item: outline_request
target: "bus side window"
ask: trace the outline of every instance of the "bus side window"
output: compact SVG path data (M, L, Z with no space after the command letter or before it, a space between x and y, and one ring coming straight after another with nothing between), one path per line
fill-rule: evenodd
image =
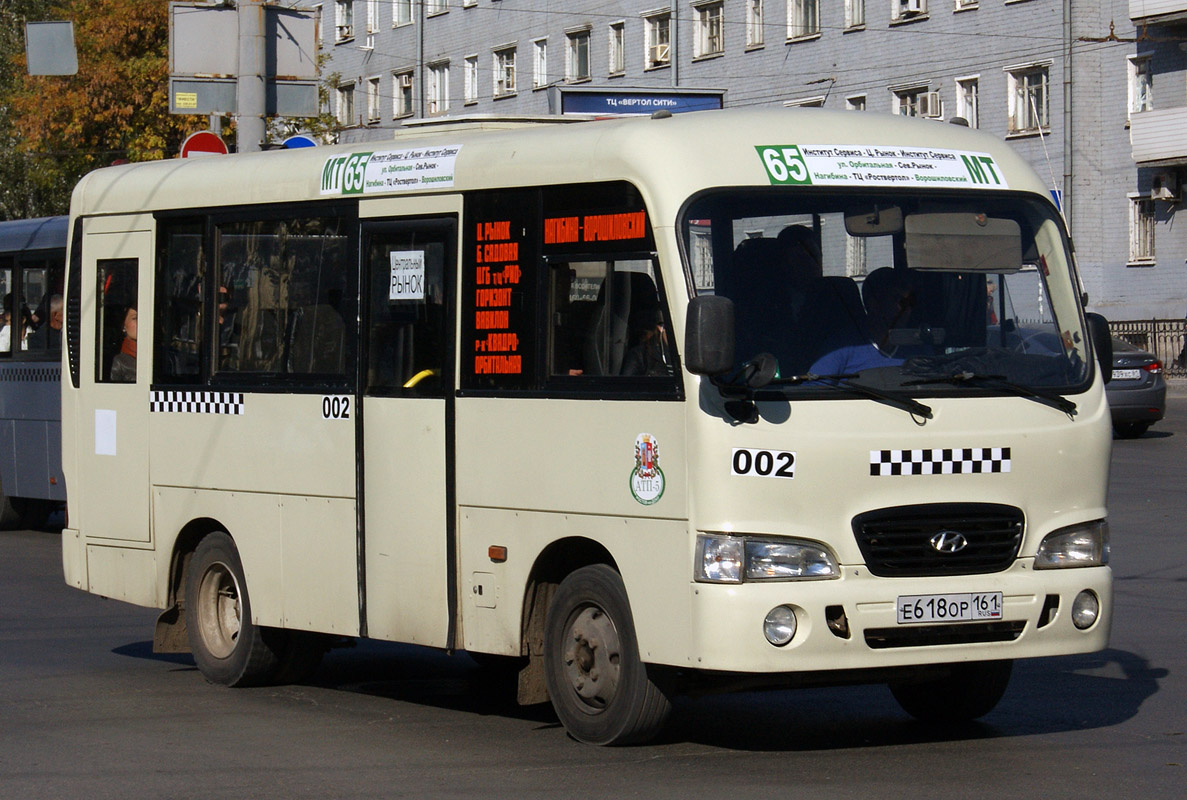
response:
M653 267L650 260L639 260L555 263L551 268L553 321L550 373L554 376L620 376L624 377L669 376L673 374L673 359Z
M135 382L137 371L138 310L136 306L138 282L138 259L101 259L97 264L97 288L98 306L96 340L98 350L95 381L101 383L122 383Z
M194 221L162 222L156 303L156 325L154 380L159 383L197 383L201 378L201 355L204 336L201 289L205 271L203 223Z

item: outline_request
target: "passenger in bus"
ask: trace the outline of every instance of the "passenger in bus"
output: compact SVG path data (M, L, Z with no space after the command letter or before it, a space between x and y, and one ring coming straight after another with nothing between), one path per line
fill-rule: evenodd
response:
M4 323L0 330L0 352L10 352L12 348L12 329L14 320L19 320L17 324L19 328L18 336L20 344L19 349L24 350L28 349L28 334L31 327L31 314L22 299L18 300L13 293L8 293L4 299ZM19 313L17 308L19 304Z
M655 289L651 288L649 297L634 298L637 304L631 311L628 327L633 345L627 352L623 360L620 374L626 376L664 376L673 374L667 355L667 335L663 323L662 314Z
M137 332L137 309L133 306L129 306L125 311L122 330L124 337L121 344L120 350L115 356L112 363L110 378L112 382L136 382Z
M59 349L61 345L61 333L63 326L63 299L61 295L56 294L49 297L48 308L48 321L29 336L30 348L42 350L52 350Z
M793 224L785 227L776 237L790 266L790 278L794 289L803 291L813 280L823 276L823 262L821 249L816 234L811 227L801 224Z
M899 365L908 354L889 344L890 332L899 322L907 318L915 303L914 293L906 279L892 268L883 266L869 274L862 285L861 292L866 314L866 342L840 347L817 359L808 370L815 375L854 374L866 369Z

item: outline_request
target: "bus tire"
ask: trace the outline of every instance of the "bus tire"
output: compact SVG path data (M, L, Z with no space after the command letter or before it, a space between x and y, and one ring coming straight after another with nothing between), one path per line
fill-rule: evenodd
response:
M936 724L952 724L972 721L989 713L1003 697L1009 682L1013 662L1009 660L956 664L949 675L943 678L918 682L890 683L891 693L905 711L920 721Z
M272 682L280 669L283 652L283 631L264 628L252 624L249 598L241 562L235 545L227 533L215 532L202 539L187 566L185 588L185 608L187 631L194 659L203 676L210 682L232 687L260 685Z
M618 573L609 566L598 564L575 570L560 583L546 616L544 643L545 675L551 703L568 733L578 741L599 745L639 744L654 737L666 720L672 706L666 693L658 686L641 660L625 587Z

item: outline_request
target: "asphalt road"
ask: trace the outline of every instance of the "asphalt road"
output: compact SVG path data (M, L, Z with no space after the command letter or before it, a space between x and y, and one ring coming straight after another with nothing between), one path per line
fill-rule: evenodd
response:
M66 588L62 581L58 535L44 532L0 532L0 798L330 798L713 797L946 798L1182 798L1187 792L1187 544L1182 528L1187 517L1187 394L1171 397L1168 418L1138 440L1115 442L1110 500L1117 605L1110 649L1100 654L1022 662L1001 705L977 725L943 731L926 728L903 714L883 686L683 698L661 740L645 748L591 748L569 740L546 709L517 707L501 685L463 656L371 643L331 653L310 685L232 691L206 684L187 656L153 656L150 640L155 613Z

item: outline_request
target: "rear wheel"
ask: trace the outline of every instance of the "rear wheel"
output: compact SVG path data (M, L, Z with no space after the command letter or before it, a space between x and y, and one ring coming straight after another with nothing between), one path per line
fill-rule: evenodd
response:
M1117 436L1124 439L1137 438L1143 435L1149 429L1150 423L1138 423L1118 423L1114 425L1114 431Z
M625 588L618 573L606 565L591 565L575 571L562 581L548 609L544 651L546 680L552 705L569 734L581 742L603 745L640 743L653 737L662 727L671 709L670 701L641 661Z
M226 533L218 532L206 536L199 544L189 563L186 574L186 626L193 656L202 674L211 682L229 686L245 686L265 684L273 681L281 670L285 644L283 631L252 625L249 599L240 558L233 542Z
M967 663L954 665L950 674L944 678L915 682L890 683L891 692L904 710L915 718L928 723L960 723L977 719L989 713L1003 697L1012 671L1012 660Z

